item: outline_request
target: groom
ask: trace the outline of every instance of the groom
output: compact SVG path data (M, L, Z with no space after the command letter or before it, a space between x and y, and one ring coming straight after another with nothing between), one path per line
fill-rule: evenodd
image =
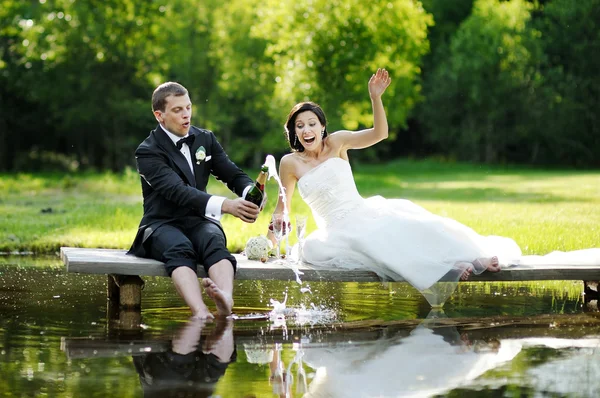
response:
M219 220L223 214L230 214L247 223L253 223L259 214L259 207L243 198L254 182L231 161L211 131L191 126L192 104L186 88L176 82L166 82L157 87L152 96L152 107L154 115L159 124L139 146L135 152L138 171L141 177L144 213L135 239L128 254L151 258L164 262L167 273L172 279L177 291L191 309L194 318L204 319L213 317L203 300L196 270L199 262L209 275L200 282L208 296L214 301L219 315L230 315L233 307L233 281L236 268L236 259L227 251L225 234ZM232 199L211 195L205 191L211 173L240 197Z

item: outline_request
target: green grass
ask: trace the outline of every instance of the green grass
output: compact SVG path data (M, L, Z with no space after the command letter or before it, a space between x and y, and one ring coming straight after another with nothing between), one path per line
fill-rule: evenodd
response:
M410 199L435 213L456 219L485 235L493 234L511 237L522 247L525 254L544 254L554 250L572 250L600 246L600 172L558 170L548 171L511 167L493 167L465 164L450 164L431 161L398 160L384 165L353 165L359 191L364 196L381 195L385 197ZM142 213L140 181L135 171L128 170L123 173L68 174L0 174L0 252L28 251L38 254L57 252L60 246L128 248L134 236ZM277 197L277 185L272 178L267 185L269 200L267 207L255 224L246 224L230 216L224 216L223 223L231 252L240 252L250 237L264 234ZM311 214L296 192L293 202L293 214ZM209 192L234 197L220 182L213 180L209 185ZM314 221L309 217L308 232L315 228ZM292 234L290 244L296 240Z

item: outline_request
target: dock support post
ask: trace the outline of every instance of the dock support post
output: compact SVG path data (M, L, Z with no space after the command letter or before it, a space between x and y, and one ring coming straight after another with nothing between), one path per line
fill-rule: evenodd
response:
M128 275L126 276L121 276L120 287L120 294L119 301L121 309L136 310L141 310L141 291L143 287L144 283L140 277L136 275Z
M137 330L141 322L141 291L144 286L144 281L139 276L133 275L121 275L109 274L107 282L107 321L111 324L117 325L117 329L122 330Z
M600 281L583 281L584 285L585 302L586 301L593 300L597 300L599 295L599 291Z
M584 310L588 312L599 312L598 303L599 298L600 300L599 293L600 281L583 281L584 285Z

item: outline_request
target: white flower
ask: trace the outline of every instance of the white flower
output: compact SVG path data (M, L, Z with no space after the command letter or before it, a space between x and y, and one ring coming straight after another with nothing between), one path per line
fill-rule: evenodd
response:
M273 247L272 241L264 236L257 236L249 239L247 242L245 249L245 254L249 260L255 260L263 262L267 261L269 253Z
M202 146L200 146L197 150L195 154L196 162L198 164L206 158L206 151L204 147Z

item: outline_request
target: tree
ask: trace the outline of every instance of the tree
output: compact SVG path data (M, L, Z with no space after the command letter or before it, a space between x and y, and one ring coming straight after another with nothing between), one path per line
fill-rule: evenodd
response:
M268 41L266 55L273 59L276 83L273 98L273 109L278 109L276 117L283 123L288 111L297 102L311 100L320 104L327 113L330 130L343 128L354 129L372 125L372 111L367 89L367 80L378 67L388 68L393 80L385 99L390 126L403 126L416 103L421 100L419 80L421 58L428 51L427 28L432 22L431 16L425 12L418 2L404 0L364 2L357 0L315 0L307 2L268 0L263 2L260 21L254 29L254 35Z
M214 98L219 107L218 121L220 125L219 131L225 136L225 141L236 150L229 154L235 160L248 164L257 169L264 160L267 153L283 152L285 147L282 137L282 124L277 117L270 117L279 113L272 100L276 81L272 58L266 54L267 40L255 34L256 21L261 19L264 9L260 0L231 0L215 11L215 22L212 30L210 54L215 64L217 90L219 94Z
M424 106L424 123L428 128L428 138L457 158L476 161L495 162L501 160L514 159L512 151L522 149L522 143L532 135L531 120L528 115L529 109L535 102L534 93L541 83L537 68L540 57L540 48L535 39L536 32L528 28L531 5L523 0L504 1L492 0L476 0L472 14L463 22L451 40L448 57L435 68L427 86L427 102Z
M62 153L89 167L120 169L126 164L132 164L131 142L137 139L128 132L140 128L140 121L149 120L151 115L147 110L148 83L142 77L152 64L152 35L148 21L160 11L150 3L133 1L74 2L66 0L57 0L23 8L13 13L13 20L19 29L18 36L22 44L11 62L16 66L15 75L18 79L14 89L21 94L15 100L26 98L38 107L36 127L28 142L20 148L29 157L38 150Z
M574 2L563 0L553 0L542 9L542 16L535 21L534 27L539 30L545 56L544 61L540 66L540 72L544 78L544 108L537 121L541 134L537 143L539 161L582 166L599 166L600 162L596 154L600 151L600 120L597 113L600 108L600 84L598 78L600 67L600 31L597 26L600 16L600 0L586 0Z

